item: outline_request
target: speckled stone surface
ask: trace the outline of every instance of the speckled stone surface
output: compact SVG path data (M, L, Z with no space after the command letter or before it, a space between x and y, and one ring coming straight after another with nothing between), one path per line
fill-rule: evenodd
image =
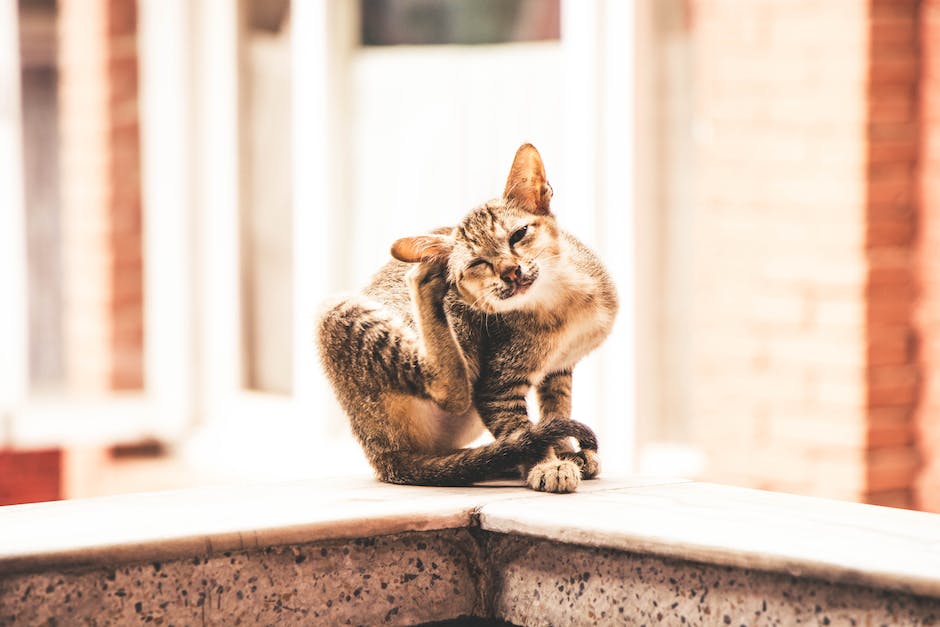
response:
M224 625L322 624L327 625L406 625L480 614L484 609L477 584L480 561L478 546L466 528L317 543L224 553L214 556L77 571L54 571L0 578L0 625L127 625L131 624L182 625L205 624Z
M0 508L0 625L70 624L324 624L409 625L473 615L522 625L563 624L789 625L793 624L902 625L940 623L940 516L929 514L668 479L634 477L585 482L576 494L537 494L513 482L454 489L383 485L371 479L326 480L155 493Z
M615 550L561 544L548 540L489 533L486 541L489 566L492 608L498 617L515 624L531 626L550 625L721 625L747 626L764 625L856 625L861 626L940 625L940 599L772 573L646 556Z
M541 498L509 499L486 504L480 511L481 528L494 532L529 535L565 543L616 549L704 563L811 576L828 581L863 585L940 598L940 515L935 514L705 483L674 483L663 485L599 491L576 495L576 507Z
M483 506L505 499L528 498L536 493L517 482L494 482L468 488L442 488L388 485L371 478L352 478L192 489L0 507L0 573L36 571L51 567L100 565L137 561L167 560L195 555L342 538L370 537L404 532L467 527L473 514ZM578 490L579 499L597 491L621 490L676 482L681 480L645 477L588 481Z

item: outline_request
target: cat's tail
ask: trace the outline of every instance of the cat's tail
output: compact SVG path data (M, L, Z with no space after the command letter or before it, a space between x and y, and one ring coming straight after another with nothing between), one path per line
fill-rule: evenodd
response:
M582 448L596 450L597 442L593 431L584 424L570 420L550 420L515 432L486 445L442 453L426 453L411 451L394 451L375 454L371 460L381 480L391 483L415 485L460 486L490 479L504 478L522 466L527 467L545 458L549 448L563 438L573 437L579 441Z

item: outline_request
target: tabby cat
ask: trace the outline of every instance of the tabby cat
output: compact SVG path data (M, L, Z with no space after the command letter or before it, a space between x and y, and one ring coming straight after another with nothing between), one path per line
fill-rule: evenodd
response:
M362 294L328 305L318 324L319 353L330 382L369 461L382 481L426 485L463 485L522 472L531 488L551 492L573 492L583 478L593 478L599 470L596 437L588 427L570 419L571 376L574 365L609 334L617 309L617 296L610 278L595 255L571 235L559 229L549 207L552 194L538 151L526 143L516 153L503 197L472 210L457 226L398 240L391 246L394 259L382 268ZM541 421L534 425L527 416L526 394L535 385ZM496 441L474 448L461 448L481 435L485 426Z

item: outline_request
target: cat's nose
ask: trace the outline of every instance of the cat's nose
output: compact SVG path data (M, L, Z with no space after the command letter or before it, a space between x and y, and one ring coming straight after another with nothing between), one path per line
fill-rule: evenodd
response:
M507 282L517 282L522 275L522 271L520 265L511 265L506 267L501 271L500 275L503 280Z

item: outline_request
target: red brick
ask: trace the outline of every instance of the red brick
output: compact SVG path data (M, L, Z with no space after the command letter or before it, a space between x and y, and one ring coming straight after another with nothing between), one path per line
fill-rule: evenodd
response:
M137 100L136 3L129 0L63 0L59 4L60 53L59 58L64 265L64 291L69 315L66 332L67 376L71 386L86 391L108 391L120 380L119 388L141 388L143 338L141 318L142 291L138 105Z
M56 500L62 498L62 452L58 449L32 451L26 450L0 450L0 506Z
M911 302L899 301L876 302L874 301L869 303L867 311L867 317L870 322L893 325L907 324L911 321L913 314L913 305Z
M874 449L869 451L866 456L867 468L867 489L872 492L890 490L910 490L920 465L920 460L916 449L911 446L901 446L899 447Z
M913 240L915 232L915 225L910 222L875 222L869 223L866 233L866 238L869 246L895 246L910 245Z
M896 20L904 20L913 22L917 16L917 10L918 0L871 0L869 3L869 17L873 24L873 28L876 28L879 23Z
M868 448L875 448L905 446L912 445L914 440L914 433L909 423L905 423L897 426L873 426L868 429L866 440L866 444Z
M912 493L909 489L897 489L872 492L865 492L861 497L861 501L868 504L889 507L910 509L914 508L914 501Z
M870 82L876 88L883 88L887 86L904 86L910 89L919 76L916 57L893 56L885 58L878 58L873 61L870 67Z
M940 229L940 162L940 84L937 79L940 75L940 2L933 0L923 2L921 10L921 85L920 102L922 133L919 191L920 202L919 225L920 229L918 267L921 289L916 318L921 339L918 360L921 370L920 404L915 415L918 444L923 460L923 466L916 484L915 501L918 506L933 511L940 511L940 438L936 437L940 404L940 327L937 323L937 314L940 310L940 267L935 260Z
M886 140L872 143L869 148L869 163L873 164L896 163L902 163L912 165L916 162L918 155L918 145L912 142L903 140L895 141ZM907 118L914 113L906 107L899 107L891 110L882 109L878 114L884 117L893 116Z
M107 30L110 35L123 35L136 33L137 21L137 3L130 0L107 0Z
M894 204L910 204L914 196L914 192L911 188L910 182L905 180L899 181L880 181L867 184L867 202L878 205L887 203Z

